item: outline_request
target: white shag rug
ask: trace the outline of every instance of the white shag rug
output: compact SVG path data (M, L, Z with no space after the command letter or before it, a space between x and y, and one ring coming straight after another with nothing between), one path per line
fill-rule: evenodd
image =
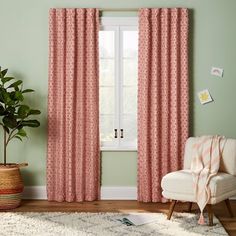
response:
M197 224L198 219L198 215L187 213L174 213L170 221L166 220L166 215L159 213L148 213L156 217L156 222L139 226L126 226L116 219L125 217L129 214L117 213L71 213L59 212L55 213L51 212L47 213L11 213L5 212L7 213L0 213L0 235L3 236L55 236L88 236L93 235L100 236L122 236L126 235L137 236L148 236L152 235L163 236L198 236L206 235L217 236L228 235L218 219L214 216L214 226L210 227L206 225L202 226ZM141 214L148 214L146 213L138 213Z

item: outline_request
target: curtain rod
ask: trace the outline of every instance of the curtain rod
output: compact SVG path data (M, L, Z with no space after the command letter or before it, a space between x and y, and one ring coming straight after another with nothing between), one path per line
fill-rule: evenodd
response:
M110 11L114 12L119 11L123 11L126 12L124 11L129 12L136 12L140 9L136 8L100 8L97 10L102 11Z

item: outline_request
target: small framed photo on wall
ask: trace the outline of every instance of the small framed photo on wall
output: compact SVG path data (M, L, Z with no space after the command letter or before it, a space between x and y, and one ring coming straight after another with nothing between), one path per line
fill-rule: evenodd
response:
M199 92L198 93L198 97L201 104L205 104L213 101L213 100L210 94L208 89L204 89L206 90L203 90Z

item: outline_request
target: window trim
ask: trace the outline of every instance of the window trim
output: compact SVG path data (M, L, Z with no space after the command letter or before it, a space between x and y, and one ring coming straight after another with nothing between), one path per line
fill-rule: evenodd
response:
M100 17L100 27L107 26L134 26L138 27L138 17Z
M138 29L138 17L100 17L100 30L110 30L115 31L115 41L120 43L115 43L115 84L114 82L115 90L115 101L119 101L119 104L115 103L115 116L114 125L120 130L121 126L120 122L122 117L121 111L123 110L123 97L122 95L123 75L120 74L122 70L122 53L123 53L121 49L123 48L122 42L123 32L126 29L137 31ZM102 143L101 141L100 150L103 151L137 151L137 143L134 145L127 141L127 145L121 145L121 140L119 139L115 141L110 146L107 142Z

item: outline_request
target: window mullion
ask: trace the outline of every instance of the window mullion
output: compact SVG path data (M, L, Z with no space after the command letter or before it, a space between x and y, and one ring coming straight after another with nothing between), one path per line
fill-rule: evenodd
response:
M119 27L119 73L120 71L119 80L119 119L120 129L124 129L124 128L123 123L123 32L122 27ZM120 137L119 142L119 146L122 146L123 141ZM124 134L125 134L125 130L124 130Z
M120 45L120 37L119 26L117 26L115 32L115 127L118 131L118 136L116 141L116 145L119 146L120 146L120 137L119 133L120 127L120 120L119 116L120 112L120 101L119 103L120 95L119 83L120 71L120 54L119 49Z

